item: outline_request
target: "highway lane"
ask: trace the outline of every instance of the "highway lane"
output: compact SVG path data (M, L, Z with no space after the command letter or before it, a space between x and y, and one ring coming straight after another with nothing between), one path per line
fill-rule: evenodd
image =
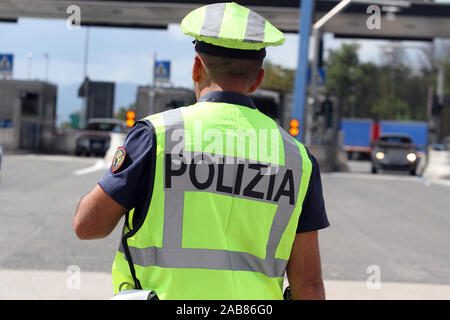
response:
M382 281L445 284L450 284L450 190L448 185L427 182L418 177L413 177L399 173L387 173L372 175L368 163L349 163L355 172L324 174L323 179L325 200L331 227L320 232L324 278L329 279L340 279L365 281L369 276L367 268L373 265L380 267Z
M398 174L389 174L370 175L368 164L356 162L350 164L354 172L344 173L326 173L322 175L326 204L331 226L320 232L320 240L324 279L365 281L369 276L366 269L373 264L379 267L382 281L443 284L450 284L450 186L425 182L419 178ZM78 202L82 196L94 186L107 169L99 164L99 158L84 158L57 156L20 155L5 155L0 188L0 270L40 270L65 272L70 265L77 265L82 271L99 272L110 272L112 261L119 241L120 227L109 236L103 240L85 241L78 240L73 232L72 221Z
M32 269L65 271L69 265L78 265L84 271L110 271L113 255L118 244L120 230L116 229L110 236L105 239L92 241L82 241L77 239L73 231L72 222L77 205L82 196L93 188L106 169L94 171L84 175L75 175L74 171L94 166L99 158L82 158L58 156L16 155L5 155L2 170L2 181L0 185L0 214L2 223L0 225L0 269Z

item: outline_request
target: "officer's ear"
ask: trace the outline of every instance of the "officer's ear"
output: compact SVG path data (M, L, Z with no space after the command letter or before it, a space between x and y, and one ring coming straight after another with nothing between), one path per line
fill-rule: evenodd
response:
M255 81L251 84L249 89L249 93L252 93L256 91L262 83L263 81L265 72L264 69L261 68Z
M200 57L197 54L194 58L194 62L192 74L192 80L196 83L198 83L200 81L202 73L204 67Z

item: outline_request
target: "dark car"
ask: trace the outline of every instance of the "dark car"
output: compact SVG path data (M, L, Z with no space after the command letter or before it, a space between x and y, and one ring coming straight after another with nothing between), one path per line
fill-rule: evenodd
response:
M75 155L84 155L89 156L91 155L104 156L110 145L111 133L127 133L129 129L124 121L115 119L108 119L99 118L95 119L90 119L86 127L76 140Z
M403 134L383 134L373 144L373 148L371 153L372 173L376 173L380 170L390 170L407 171L412 175L416 175L418 159L417 147L413 144L410 136Z

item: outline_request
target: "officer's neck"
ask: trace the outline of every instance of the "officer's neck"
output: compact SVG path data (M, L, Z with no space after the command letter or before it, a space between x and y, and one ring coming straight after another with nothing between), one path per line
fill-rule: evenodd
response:
M210 92L219 91L226 91L238 93L245 95L247 95L251 92L249 92L248 83L244 84L238 83L241 81L236 81L236 83L226 83L220 84L212 82L211 82L207 85L203 86L197 83L196 86L196 95L198 100L201 96L202 96Z

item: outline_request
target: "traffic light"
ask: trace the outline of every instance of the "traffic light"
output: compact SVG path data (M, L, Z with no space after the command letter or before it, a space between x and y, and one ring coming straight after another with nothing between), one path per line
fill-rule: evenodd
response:
M127 117L126 124L129 127L133 127L134 123L135 123L135 119L136 115L134 111L133 110L129 110L126 114L126 119Z
M296 136L299 134L299 121L296 119L292 119L290 122L290 126L289 133L293 136L295 137Z

